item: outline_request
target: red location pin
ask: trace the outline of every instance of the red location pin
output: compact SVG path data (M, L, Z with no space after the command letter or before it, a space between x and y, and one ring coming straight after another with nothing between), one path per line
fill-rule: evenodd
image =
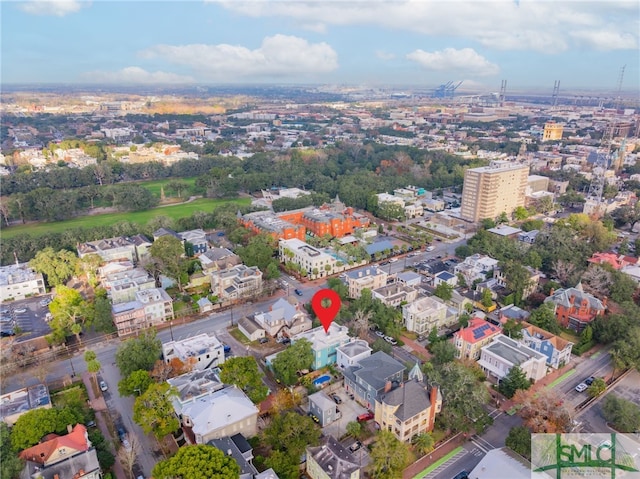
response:
M316 292L313 297L311 303L312 308L324 328L325 332L327 333L330 326L340 309L341 301L338 293L331 289L323 289ZM324 306L322 302L326 300L330 302L330 306Z

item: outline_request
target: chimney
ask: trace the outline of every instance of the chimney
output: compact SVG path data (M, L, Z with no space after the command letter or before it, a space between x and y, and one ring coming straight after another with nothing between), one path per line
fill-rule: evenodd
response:
M575 301L575 296L573 295L571 295L569 299L570 304L572 304L573 305Z
M605 309L607 308L608 299L609 298L605 296L602 300L602 303Z
M437 407L438 387L432 384L430 392L430 403L429 418L428 429L430 432L433 428L435 421L435 415Z
M386 381L384 388L384 391L385 393L390 391L392 387L392 385L391 381Z
M551 288L549 294L549 296L553 296L553 295L555 291L555 289L553 288Z
M68 424L67 427L67 431L69 434L72 433L73 429L73 426L70 424Z

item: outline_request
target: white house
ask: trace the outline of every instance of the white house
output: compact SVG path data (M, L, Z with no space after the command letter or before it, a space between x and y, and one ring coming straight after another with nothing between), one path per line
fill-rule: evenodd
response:
M337 356L336 363L340 369L344 369L348 367L356 366L361 360L370 356L372 351L367 341L359 339L352 339L351 341L341 346L336 349Z
M293 238L291 239L281 239L279 243L279 248L280 258L282 262L290 262L299 265L308 275L312 279L323 277L333 272L337 265L338 260L333 256L313 247L298 239Z
M402 314L404 323L407 330L415 332L419 334L428 334L434 327L439 330L447 326L447 307L442 300L436 297L422 297L411 303L407 304L402 307Z
M543 378L547 372L547 358L544 354L540 353L517 341L500 334L493 339L492 343L482 348L478 363L484 372L490 376L500 380L504 378L513 366L518 365L529 379L537 381Z
M213 271L211 274L211 290L214 295L223 300L227 300L231 301L255 296L261 292L263 274L256 266L250 267L240 264L231 268L225 270Z
M29 296L43 294L46 292L44 282L43 275L29 268L28 263L19 263L0 267L0 301L15 300L23 299Z
M346 272L346 280L349 291L349 297L356 299L360 297L362 290L366 288L372 291L386 285L387 282L388 274L383 270L374 266Z
M434 275L433 282L434 288L443 283L444 283L454 287L457 285L458 277L455 275L447 271L442 271Z
M223 345L216 336L212 334L203 333L198 335L180 340L167 342L162 345L164 361L168 364L175 358L180 360L184 364L198 370L202 370L220 366L225 360L224 349Z
M468 257L462 262L456 265L454 271L456 274L460 273L464 277L467 284L470 285L477 279L484 281L486 278L487 273L495 269L498 265L498 261L486 255L475 254Z

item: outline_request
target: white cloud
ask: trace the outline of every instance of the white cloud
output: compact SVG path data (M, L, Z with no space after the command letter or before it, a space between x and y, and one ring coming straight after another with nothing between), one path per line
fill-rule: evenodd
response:
M315 23L306 23L302 25L303 29L317 33L323 34L327 31L325 23L317 22L313 22Z
M249 2L238 0L211 0L243 15L255 17L277 16L293 18L303 23L309 22L340 26L359 25L372 25L436 36L449 36L476 41L484 46L502 50L530 50L553 53L586 44L571 31L588 29L594 37L612 38L617 35L630 41L604 41L599 43L598 48L619 49L638 48L638 0L549 1L531 0L394 0L348 0L320 1L254 0Z
M338 67L337 53L325 42L311 44L302 38L277 34L273 36L264 38L260 47L254 50L238 45L221 44L211 45L206 44L172 45L157 45L140 53L145 58L162 58L174 64L187 66L200 73L208 79L232 79L255 76L257 80L265 76L273 77L325 73L333 71Z
M195 82L193 78L172 73L159 71L153 72L149 72L139 67L131 66L117 71L97 71L87 72L83 74L84 79L89 82L102 83L135 84L177 84L190 83Z
M407 54L407 59L414 61L426 69L436 71L455 71L482 76L495 75L500 71L497 65L490 62L471 48L457 49L447 48L441 51L429 52L419 49Z
M638 45L638 40L629 34L622 34L619 32L593 31L581 31L571 32L570 35L577 40L581 42L586 46L597 50L606 51L620 49L635 49Z
M19 2L19 8L27 13L36 15L57 16L61 17L71 13L76 13L81 9L90 5L91 1L81 0L33 0L33 1Z
M397 56L395 54L381 50L377 50L375 53L376 57L382 60L388 61L393 59Z

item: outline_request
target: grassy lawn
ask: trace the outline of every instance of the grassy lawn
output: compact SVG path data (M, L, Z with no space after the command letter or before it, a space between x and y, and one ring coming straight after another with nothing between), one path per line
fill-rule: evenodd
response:
M39 223L13 226L1 229L3 238L10 238L22 233L26 233L32 236L39 236L49 233L58 233L77 228L91 228L99 226L111 225L120 222L127 221L141 225L145 225L153 218L157 216L165 216L175 220L181 218L190 216L197 211L210 212L222 205L231 203L244 206L249 205L251 200L247 198L229 199L214 199L202 198L189 203L151 209L146 211L134 212L110 213L99 215L85 216L64 221L48 223Z
M153 193L155 196L160 197L161 189L162 186L165 186L165 194L167 197L176 195L174 191L167 191L166 184L170 182L175 181L188 184L190 188L194 186L196 177L192 177L188 178L170 178L162 180L156 180L141 182L139 184ZM188 198L190 194L189 190L182 192L182 196Z
M244 345L248 345L252 343L251 342L237 327L233 327L228 329L229 334Z

